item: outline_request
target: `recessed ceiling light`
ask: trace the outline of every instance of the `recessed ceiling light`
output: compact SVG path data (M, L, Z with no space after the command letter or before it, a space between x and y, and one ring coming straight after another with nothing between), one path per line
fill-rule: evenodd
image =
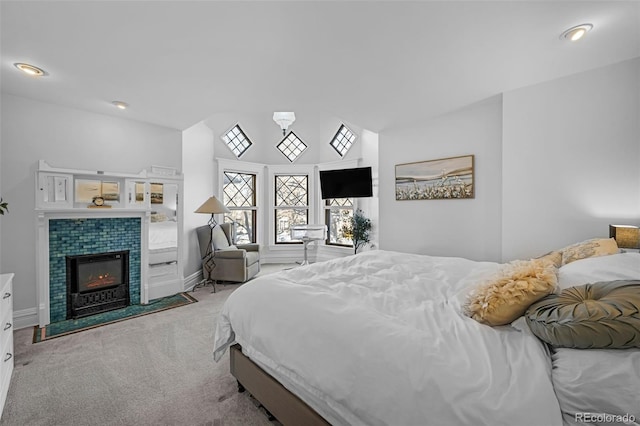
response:
M42 69L32 65L24 63L14 63L14 66L25 73L31 76L38 77L46 75L45 71Z
M585 23L587 24L582 24L571 28L563 32L559 38L564 39L571 41L575 41L579 40L588 32L593 28L593 24Z
M120 101L112 101L111 103L117 108L123 110L127 109L129 105L127 103Z

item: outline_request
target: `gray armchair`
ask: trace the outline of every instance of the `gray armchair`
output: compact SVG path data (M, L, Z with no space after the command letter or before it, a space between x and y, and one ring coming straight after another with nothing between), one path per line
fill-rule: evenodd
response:
M259 244L232 245L232 223L217 224L213 231L213 239L211 235L211 228L207 225L196 228L201 255L203 259L203 276L205 280L210 280L214 282L223 281L238 282L243 283L255 276L260 270ZM211 271L210 277L204 265L207 259L207 246L211 240L215 266Z

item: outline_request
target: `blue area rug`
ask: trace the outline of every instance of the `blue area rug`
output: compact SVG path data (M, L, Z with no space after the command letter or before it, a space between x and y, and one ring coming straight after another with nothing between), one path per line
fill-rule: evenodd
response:
M134 305L74 320L67 320L53 323L41 328L35 325L34 330L33 344L35 343L101 326L129 319L186 305L197 302L198 300L186 293L179 293L175 295L157 299L151 301L145 305Z

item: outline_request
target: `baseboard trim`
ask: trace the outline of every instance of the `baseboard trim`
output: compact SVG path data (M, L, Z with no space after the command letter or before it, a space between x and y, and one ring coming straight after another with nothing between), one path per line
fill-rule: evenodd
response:
M13 317L14 325L14 329L16 330L24 328L31 327L38 325L38 309L34 307L21 310L15 311Z
M201 270L190 275L184 279L184 291L191 291L195 285L203 280L203 274Z

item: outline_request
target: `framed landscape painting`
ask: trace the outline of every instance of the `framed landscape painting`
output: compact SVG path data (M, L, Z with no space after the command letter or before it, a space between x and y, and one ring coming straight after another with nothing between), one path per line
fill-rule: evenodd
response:
M423 200L446 199L465 199L474 198L474 155L462 156L418 162L399 164L395 166L395 182L396 200Z

